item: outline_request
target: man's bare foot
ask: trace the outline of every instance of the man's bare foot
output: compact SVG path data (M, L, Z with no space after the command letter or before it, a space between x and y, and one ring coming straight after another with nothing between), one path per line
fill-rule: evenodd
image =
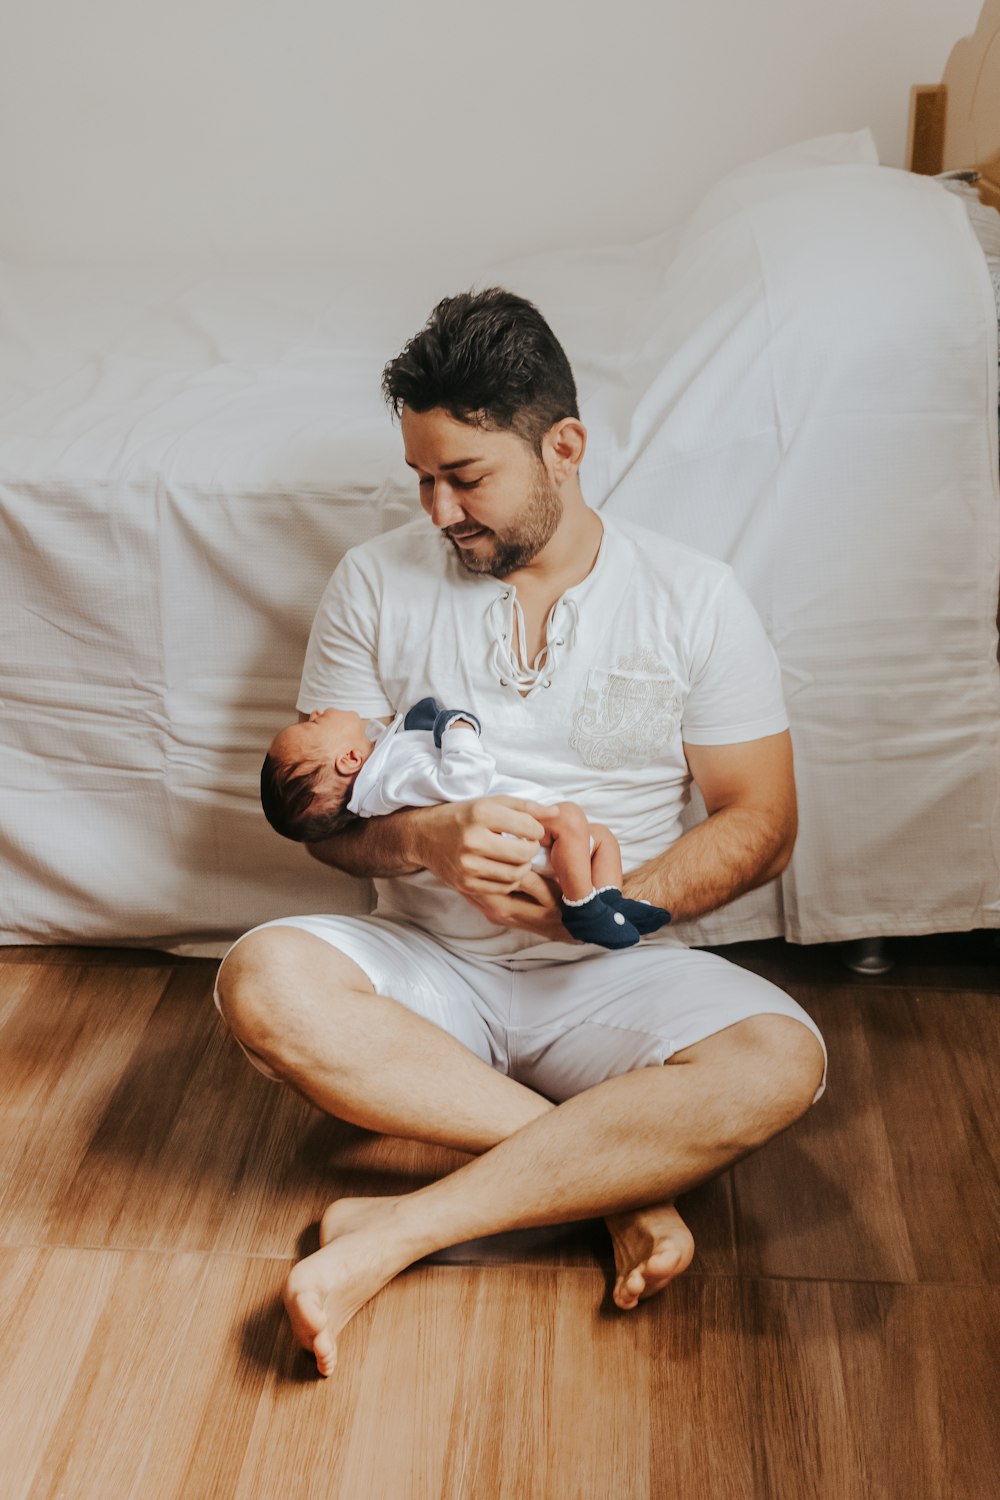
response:
M320 1375L329 1376L336 1363L336 1337L357 1311L410 1262L400 1260L391 1221L394 1198L342 1200L330 1206L322 1218L320 1250L297 1263L286 1281L283 1298L297 1342L314 1353Z
M284 1300L297 1342L314 1353L320 1374L328 1377L336 1363L336 1336L362 1306L410 1262L400 1260L392 1227L392 1210L400 1200L396 1197L337 1199L323 1214L320 1227L321 1249L295 1265L286 1282ZM694 1239L672 1203L606 1218L613 1242L617 1273L613 1299L621 1309L630 1309L657 1292L690 1264L694 1251Z
M324 1246L340 1235L360 1228L383 1216L387 1208L399 1201L398 1196L370 1196L366 1197L344 1197L331 1203L323 1213L319 1228L320 1245Z
M672 1202L633 1212L608 1216L606 1222L613 1242L617 1275L613 1296L616 1303L622 1309L634 1308L639 1301L651 1297L689 1265L695 1251L693 1237Z

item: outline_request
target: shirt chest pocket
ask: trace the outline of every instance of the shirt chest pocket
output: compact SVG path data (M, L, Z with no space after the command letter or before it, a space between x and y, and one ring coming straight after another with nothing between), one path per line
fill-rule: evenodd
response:
M674 738L680 727L684 702L681 685L676 676L664 667L656 671L636 669L623 664L612 668L593 668L588 673L583 700L573 716L570 744L588 767L602 771L647 764Z

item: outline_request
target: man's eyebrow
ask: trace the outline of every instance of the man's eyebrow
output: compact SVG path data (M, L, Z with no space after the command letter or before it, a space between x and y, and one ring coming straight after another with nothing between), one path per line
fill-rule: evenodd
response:
M485 462L485 459L481 457L470 457L444 464L439 467L442 472L451 471L475 464ZM406 465L414 469L420 467L406 458Z

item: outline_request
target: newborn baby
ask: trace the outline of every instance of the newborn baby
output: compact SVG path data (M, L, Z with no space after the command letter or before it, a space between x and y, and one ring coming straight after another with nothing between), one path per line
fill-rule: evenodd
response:
M261 770L261 800L268 821L281 835L302 842L318 842L336 831L344 811L366 817L388 814L399 809L501 794L531 800L530 812L545 829L541 852L533 863L559 880L563 926L574 939L610 948L628 947L670 922L667 910L623 897L620 845L604 825L590 823L577 803L548 801L545 789L533 782L501 775L481 742L480 721L468 711L440 709L433 698L425 698L388 725L362 719L358 714L332 708L310 714L309 719L281 730L274 738Z

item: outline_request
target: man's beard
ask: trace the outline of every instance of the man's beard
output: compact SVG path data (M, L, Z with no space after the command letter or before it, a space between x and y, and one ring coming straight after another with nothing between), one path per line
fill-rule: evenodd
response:
M507 531L492 531L493 544L489 551L474 552L462 548L444 533L466 570L477 574L504 577L526 566L547 544L555 533L563 513L563 503L544 472L537 477L527 503Z

